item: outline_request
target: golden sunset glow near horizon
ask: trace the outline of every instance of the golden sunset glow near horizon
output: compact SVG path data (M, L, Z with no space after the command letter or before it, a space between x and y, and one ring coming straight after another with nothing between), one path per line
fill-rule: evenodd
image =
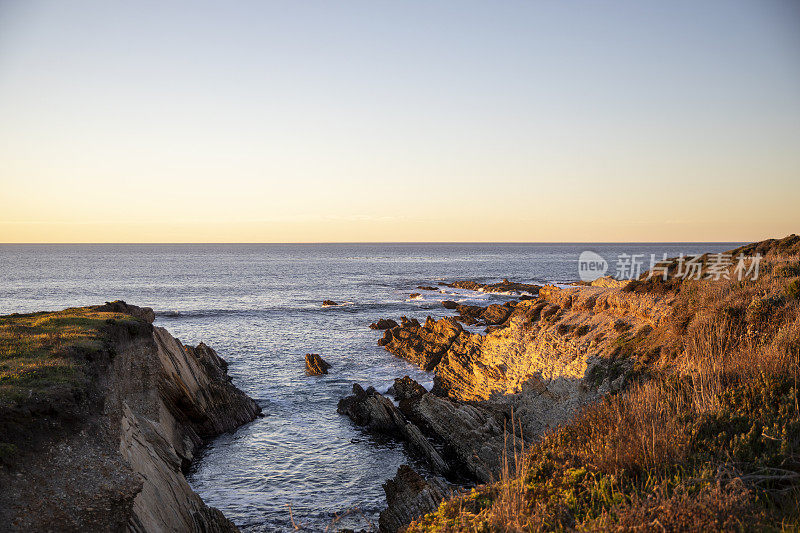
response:
M0 242L428 242L751 241L800 232L800 6L793 1L625 2L450 2L424 3L132 2L9 0L0 6Z

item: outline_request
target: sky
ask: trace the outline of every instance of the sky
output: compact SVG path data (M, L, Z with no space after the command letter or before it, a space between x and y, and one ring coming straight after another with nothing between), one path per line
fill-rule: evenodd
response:
M235 2L0 0L0 242L493 242L752 241L800 232L800 3L795 0L561 1L239 1Z

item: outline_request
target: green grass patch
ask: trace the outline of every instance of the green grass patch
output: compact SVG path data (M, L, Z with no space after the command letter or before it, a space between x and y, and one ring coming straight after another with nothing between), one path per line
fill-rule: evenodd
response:
M85 381L84 368L87 358L103 349L110 323L135 323L137 319L120 313L94 311L90 308L72 308L61 311L0 316L0 402L18 402L26 397L45 392L50 389L81 385Z

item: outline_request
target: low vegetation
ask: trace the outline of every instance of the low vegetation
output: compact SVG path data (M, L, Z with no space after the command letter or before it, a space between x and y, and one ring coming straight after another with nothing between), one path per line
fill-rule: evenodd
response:
M10 460L38 424L44 430L44 418L75 408L85 396L92 377L92 362L107 351L107 341L114 327L135 328L140 326L137 320L125 314L96 310L92 308L72 308L61 311L0 316L0 465Z
M443 503L437 511L413 523L408 531L674 530L796 530L800 525L800 406L797 399L800 380L800 239L795 237L751 245L740 251L765 255L758 280L697 280L665 283L636 281L626 290L670 293L676 298L670 323L653 330L631 332L620 322L617 358L632 363L612 367L630 373L625 388L584 409L568 424L549 433L530 448L509 459L517 468L509 468L497 483L477 488Z

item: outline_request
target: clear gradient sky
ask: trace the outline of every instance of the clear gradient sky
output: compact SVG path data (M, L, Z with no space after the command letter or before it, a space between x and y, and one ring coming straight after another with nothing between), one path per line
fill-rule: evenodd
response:
M443 2L331 1L232 2L0 0L0 242L287 242L400 241L741 241L783 236L800 230L800 5L797 0Z

